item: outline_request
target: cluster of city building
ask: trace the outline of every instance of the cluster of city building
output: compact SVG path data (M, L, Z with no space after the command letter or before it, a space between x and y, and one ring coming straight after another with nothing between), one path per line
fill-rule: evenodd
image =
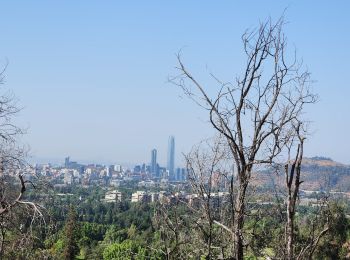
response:
M223 205L230 202L230 193L226 191L224 192L215 192L211 193L209 199L207 194L203 194L201 197L199 194L182 192L171 193L166 191L155 192L141 191L137 191L132 194L131 199L131 203L152 203L159 202L163 204L171 204L173 205L180 202L185 203L193 207L197 207L201 205L202 202L207 200L211 205L216 206ZM312 198L306 197L304 192L300 198L299 198L301 206L308 206L315 207L323 205L323 201L317 198ZM106 191L104 202L121 202L127 199L122 197L122 193L116 190ZM272 205L277 203L274 201L267 201L259 199L249 204L266 205ZM346 197L346 194L342 193L343 198Z
M187 193L183 191L181 192L172 193L165 191L155 192L141 191L137 191L132 193L131 200L132 203L152 203L156 202L173 204L180 201L184 203L187 203L193 206L199 204L200 201L207 196L201 197L197 194ZM121 202L127 199L122 196L122 193L116 190L111 190L106 192L105 197L103 201L106 202ZM219 201L227 202L230 194L229 192L217 192L211 194L210 199L212 203L219 203Z
M114 186L116 187L120 186L123 182L130 181L138 181L140 187L150 187L155 186L160 183L177 182L182 182L186 181L186 168L175 168L175 140L173 136L169 137L168 147L167 166L165 167L160 166L157 161L157 150L153 149L151 152L150 164L145 163L137 165L130 169L118 164L112 165L106 165L92 164L84 165L70 160L70 157L66 157L63 166L53 166L49 164L41 165L37 165L34 170L36 174L50 178L54 185L69 185L73 184L90 185Z

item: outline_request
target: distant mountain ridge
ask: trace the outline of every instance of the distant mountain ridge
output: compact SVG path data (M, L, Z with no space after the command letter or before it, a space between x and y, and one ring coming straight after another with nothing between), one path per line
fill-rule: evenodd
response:
M302 164L301 177L303 182L301 185L301 189L308 190L328 190L337 191L350 192L350 165L343 164L332 160L331 158L319 156L308 158L303 158ZM264 171L257 173L253 181L255 185L268 187L272 187L274 185L283 186L285 181L284 173L278 175L272 171Z
M303 164L306 165L312 164L322 166L335 166L350 167L350 166L344 164L339 162L337 162L328 157L316 156L314 157L309 158L307 157L303 158Z
M350 191L350 166L332 160L332 159L325 157L321 157L317 157L307 158L303 159L302 166L302 177L304 181L303 188L318 189L328 189L340 191Z

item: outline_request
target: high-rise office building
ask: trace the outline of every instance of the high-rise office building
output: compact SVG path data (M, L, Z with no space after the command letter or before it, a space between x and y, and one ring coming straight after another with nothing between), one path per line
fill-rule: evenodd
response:
M175 141L174 136L170 136L168 142L168 151L167 164L167 168L169 172L169 178L172 179L174 178L174 173L175 155Z
M70 166L70 157L69 156L65 158L65 168L69 168Z
M186 179L186 169L184 168L176 168L175 175L175 176L174 180L177 181L185 181Z
M157 165L157 151L158 150L154 149L151 152L151 172L153 176L157 176L158 169L156 168L158 168Z

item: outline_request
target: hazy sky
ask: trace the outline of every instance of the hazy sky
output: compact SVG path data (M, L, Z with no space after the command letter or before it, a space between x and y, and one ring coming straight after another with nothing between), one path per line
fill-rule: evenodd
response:
M12 90L25 108L18 118L19 124L30 127L25 140L30 146L34 157L62 159L68 154L75 160L110 162L150 162L150 150L157 147L160 163L165 164L168 135L175 135L176 141L177 163L181 157L181 153L189 150L191 146L212 133L205 114L189 100L181 97L181 90L168 83L167 78L175 73L176 58L174 54L183 47L183 59L204 85L211 71L226 82L241 74L244 60L240 38L245 29L253 27L269 16L277 19L285 8L288 22L285 29L291 49L295 46L315 81L314 88L321 100L312 108L307 110L307 117L313 121L312 128L314 132L306 147L306 156L323 155L345 163L350 163L349 150L349 134L350 88L349 83L350 67L348 63L350 59L350 1L344 1L125 1L3 1L1 5L0 26L0 59L2 64L9 60L4 88Z

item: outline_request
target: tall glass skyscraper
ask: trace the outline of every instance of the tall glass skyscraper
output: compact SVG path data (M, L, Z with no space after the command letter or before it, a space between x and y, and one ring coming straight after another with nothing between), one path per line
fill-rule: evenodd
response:
M169 172L169 175L170 179L173 179L174 175L175 171L174 173L175 155L175 141L174 136L170 136L168 142L168 151L167 164L167 168Z
M154 148L151 152L151 172L153 176L156 176L157 174L157 150L155 149Z
M65 168L69 168L70 164L70 157L69 156L65 158Z

